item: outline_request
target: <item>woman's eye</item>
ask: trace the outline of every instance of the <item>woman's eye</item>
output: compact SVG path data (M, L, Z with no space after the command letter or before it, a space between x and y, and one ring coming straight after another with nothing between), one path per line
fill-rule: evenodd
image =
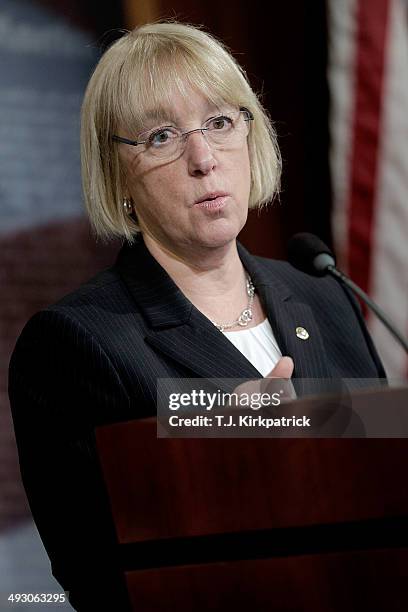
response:
M212 119L209 123L209 125L210 129L219 130L226 130L230 128L232 124L232 119L226 116L222 116Z
M155 132L150 135L148 139L149 144L155 147L162 146L168 144L172 140L178 136L175 131L168 128L162 129Z

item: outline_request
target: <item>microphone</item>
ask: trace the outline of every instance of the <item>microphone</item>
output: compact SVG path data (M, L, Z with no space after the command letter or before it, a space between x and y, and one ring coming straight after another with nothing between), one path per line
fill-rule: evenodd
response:
M336 267L335 257L325 243L316 236L309 233L300 233L295 235L290 239L288 247L288 259L290 264L301 271L314 276L323 276L327 274L331 275L351 289L354 293L358 295L375 314L404 349L408 354L408 342L390 320L383 310L376 304L371 299L365 292L348 277Z

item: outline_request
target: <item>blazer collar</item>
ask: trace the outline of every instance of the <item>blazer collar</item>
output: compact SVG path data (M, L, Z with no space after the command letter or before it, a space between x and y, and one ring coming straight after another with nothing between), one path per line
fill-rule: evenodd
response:
M116 265L119 273L144 316L151 330L145 338L148 342L178 362L185 365L199 376L218 378L252 378L261 376L257 370L227 338L187 299L168 274L149 252L140 236L132 246L126 245L120 251ZM329 377L323 342L311 309L307 304L297 301L290 287L273 273L273 268L263 265L238 242L238 252L244 266L249 273L259 294L282 354L292 356L295 363L294 377ZM297 337L295 329L300 326L309 331L309 339L305 341Z

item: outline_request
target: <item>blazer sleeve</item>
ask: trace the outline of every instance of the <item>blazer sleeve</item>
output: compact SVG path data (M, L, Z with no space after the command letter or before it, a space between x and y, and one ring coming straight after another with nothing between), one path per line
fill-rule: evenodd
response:
M118 415L127 411L129 404L128 396L111 362L98 343L80 324L61 312L43 311L33 317L22 332L11 359L9 374L9 392L22 478L34 520L51 561L52 573L68 594L71 605L77 610L130 610L123 576L119 570L115 531L96 449L94 429L95 425L118 420Z

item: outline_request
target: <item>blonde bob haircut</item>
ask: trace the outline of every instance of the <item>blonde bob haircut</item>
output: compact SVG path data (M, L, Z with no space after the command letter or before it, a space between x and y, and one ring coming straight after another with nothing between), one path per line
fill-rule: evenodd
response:
M81 153L82 175L85 204L93 227L97 235L106 239L120 236L131 242L136 232L140 231L136 218L128 215L123 205L125 194L125 180L119 157L118 144L112 140L112 135L119 133L135 139L142 129L147 112L170 105L172 96L176 92L187 98L190 87L200 91L212 104L219 106L224 104L248 108L254 116L248 137L251 178L249 208L259 207L272 200L279 188L281 163L275 133L267 113L251 87L243 70L223 44L197 27L172 21L145 24L129 32L111 45L101 58L87 86L82 108L81 135Z

